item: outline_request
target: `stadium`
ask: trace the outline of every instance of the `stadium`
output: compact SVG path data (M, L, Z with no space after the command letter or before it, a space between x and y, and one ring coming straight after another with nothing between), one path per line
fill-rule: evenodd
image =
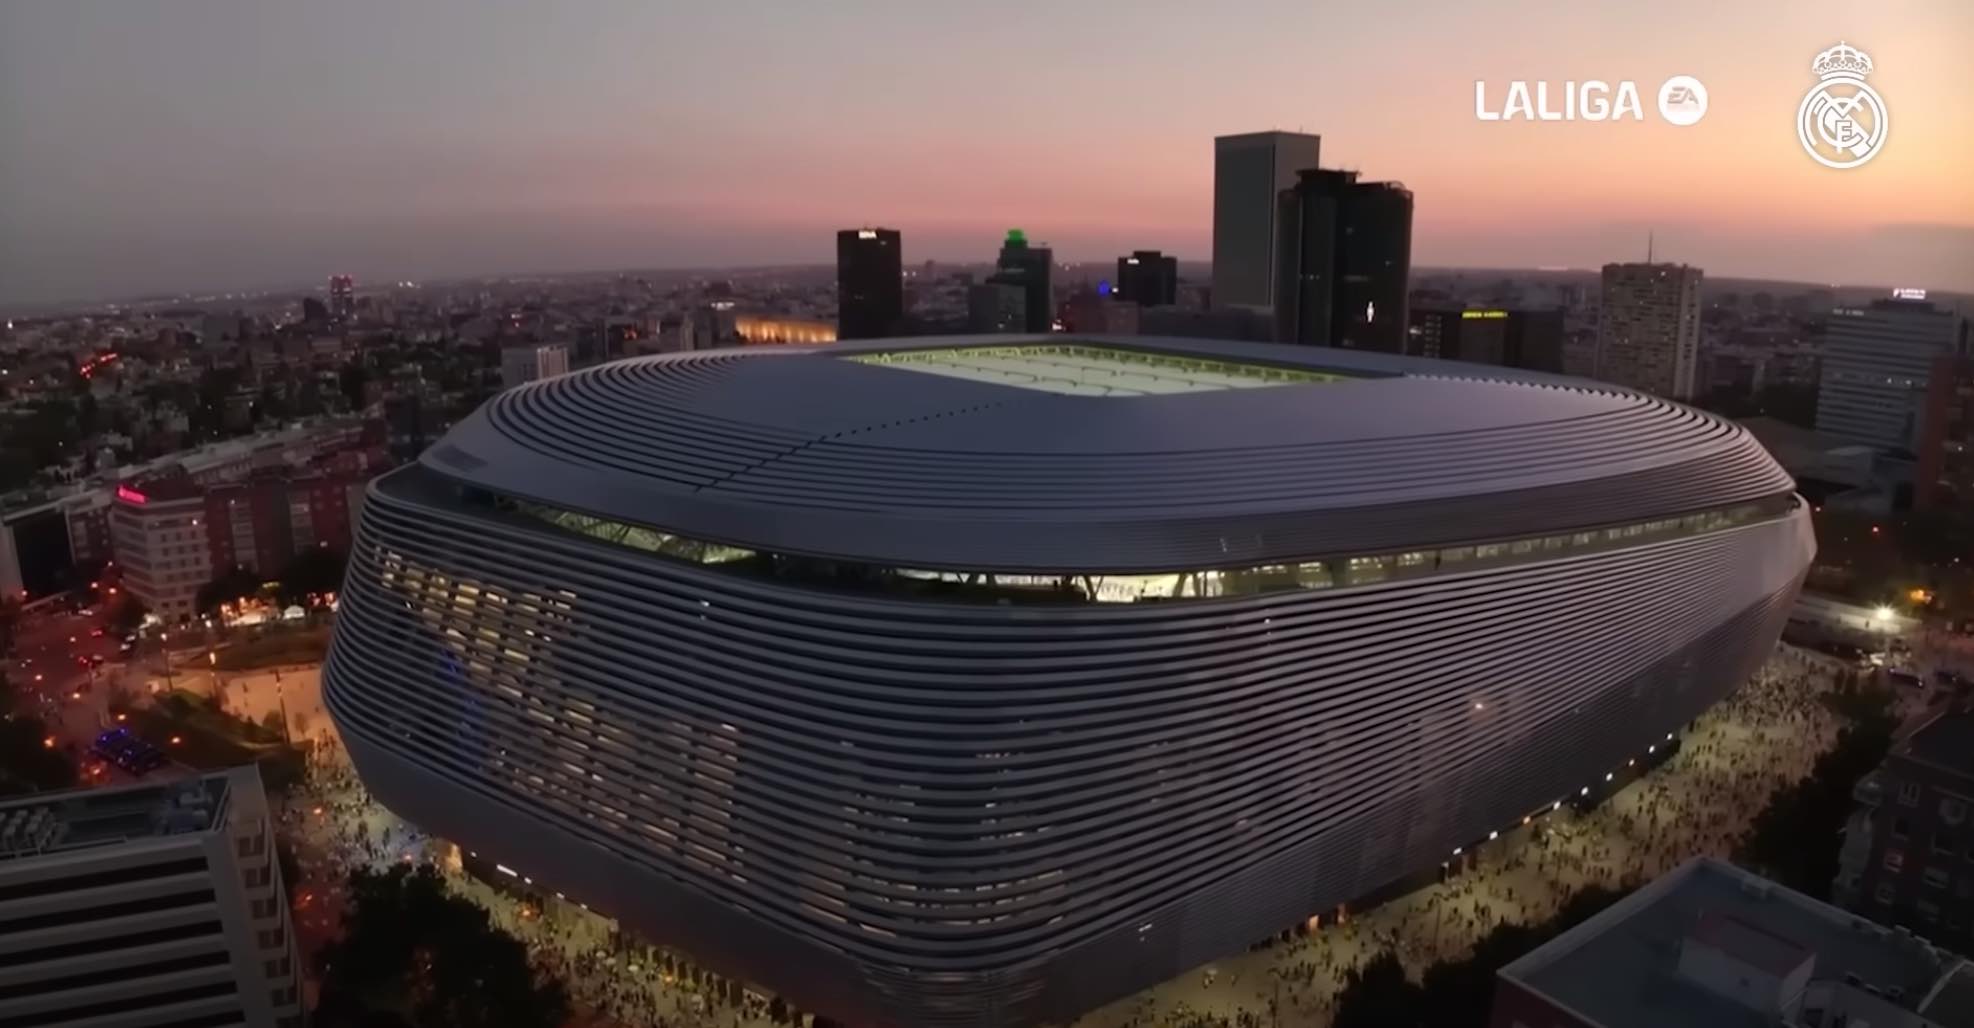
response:
M1059 1022L1367 897L1555 804L1584 796L1737 687L1773 647L1815 545L1791 478L1737 425L1636 392L1553 376L1357 352L1193 340L1000 336L696 352L622 361L519 387L490 402L412 464L371 484L325 677L328 706L366 787L405 819L798 1006L853 1025L993 1026Z

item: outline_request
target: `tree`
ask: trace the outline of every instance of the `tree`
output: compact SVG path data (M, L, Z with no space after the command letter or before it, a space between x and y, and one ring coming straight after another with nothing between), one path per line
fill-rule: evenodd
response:
M1501 924L1484 935L1465 959L1440 962L1426 969L1420 983L1411 983L1395 953L1386 951L1347 975L1344 988L1338 997L1334 1026L1341 1028L1366 1028L1389 1025L1440 1028L1486 1028L1498 970L1623 898L1627 891L1591 886L1573 893L1550 919L1532 925Z
M1548 940L1547 925L1502 924L1492 929L1479 939L1468 959L1436 963L1425 971L1422 981L1428 1023L1437 1028L1483 1028L1487 1025L1497 970Z
M1890 749L1896 721L1891 693L1883 689L1834 694L1824 699L1852 721L1840 731L1836 744L1819 758L1808 776L1776 792L1736 845L1735 859L1777 882L1818 899L1828 899L1839 869L1843 830L1856 805L1851 793L1859 780L1878 766Z
M42 720L26 709L4 675L0 671L0 796L71 787L77 783L76 765L65 750L47 745L50 734Z
M1343 987L1337 997L1331 1028L1416 1028L1423 1025L1426 1009L1424 993L1419 985L1411 981L1397 955L1388 950L1378 954L1361 966L1346 973Z
M570 1012L566 992L558 980L537 980L523 944L492 924L484 908L446 892L442 878L432 865L398 865L382 873L360 869L351 873L345 935L318 953L322 996L315 1023L333 1028L366 1028L377 1015L397 1013L412 1024L460 1028L557 1028Z
M234 564L200 587L195 597L195 608L200 615L209 616L217 612L222 605L255 595L262 585L260 577L239 564Z
M307 549L296 555L282 570L279 576L279 594L283 604L300 604L310 595L337 591L341 588L347 563L346 555L325 545Z
M118 600L110 609L106 618L106 623L110 629L120 635L128 635L137 631L143 624L148 612L143 603L127 591L122 592Z

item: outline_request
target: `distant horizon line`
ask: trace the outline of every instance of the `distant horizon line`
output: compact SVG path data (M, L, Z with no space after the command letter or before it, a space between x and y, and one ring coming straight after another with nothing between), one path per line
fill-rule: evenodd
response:
M499 281L595 279L649 273L680 275L831 269L833 261L675 266L654 265L552 271L548 270L458 273L423 280L388 276L370 279L344 271L326 272L313 285L298 281L226 289L163 291L88 298L74 297L52 300L0 299L0 317L45 317L73 307L136 307L182 302L208 303L217 298L270 298L326 292L329 278L349 273L360 292L367 283L394 289L407 280L420 289ZM1599 274L1603 266L1425 264L1413 266L1410 274L1482 272L1490 273ZM1885 291L1913 287L1874 283L1835 283L1724 273L1710 276L1704 266L1697 266L1710 281L1731 281L1834 290ZM902 266L908 269L929 264L965 267L993 265L993 258L958 260L933 257ZM1974 289L1920 287L1930 292L1974 299ZM1117 257L1056 261L1063 266L1106 265ZM1183 264L1211 267L1211 258L1188 258L1169 253ZM1640 263L1621 258L1604 264ZM1652 263L1686 264L1682 261L1663 260Z

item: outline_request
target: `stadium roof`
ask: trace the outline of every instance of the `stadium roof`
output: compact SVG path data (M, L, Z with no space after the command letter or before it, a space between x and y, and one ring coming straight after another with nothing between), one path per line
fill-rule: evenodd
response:
M485 405L421 458L428 471L497 493L712 541L834 559L987 570L1108 571L1201 568L1517 536L1698 511L1789 492L1794 484L1747 431L1727 421L1619 387L1491 367L1317 348L1180 339L995 335L708 351L620 361L520 387Z

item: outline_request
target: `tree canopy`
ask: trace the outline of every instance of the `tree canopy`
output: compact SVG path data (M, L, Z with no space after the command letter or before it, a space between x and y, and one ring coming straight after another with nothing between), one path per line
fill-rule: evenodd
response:
M1533 925L1501 924L1482 937L1466 959L1440 962L1428 968L1419 983L1412 982L1397 954L1387 950L1346 974L1344 987L1338 996L1332 1028L1487 1028L1498 970L1623 898L1625 892L1592 886L1572 894L1552 918Z
M1896 723L1891 692L1883 689L1849 689L1824 697L1826 702L1850 719L1832 748L1819 757L1808 776L1777 791L1736 845L1735 860L1790 888L1819 899L1828 899L1839 870L1843 828L1856 806L1852 793L1858 781L1877 767L1889 751Z
M326 1028L360 1028L390 1024L443 1025L453 1028L557 1028L569 1014L565 988L556 980L537 980L523 944L492 924L485 909L447 892L438 871L430 865L399 865L380 873L361 868L351 873L345 934L318 953L322 997L313 1020Z
M111 629L120 635L126 635L134 632L141 627L148 612L145 606L137 597L125 590L107 613L106 622Z
M263 585L260 576L240 565L236 564L222 572L200 587L195 598L195 610L202 615L212 615L222 605L255 595Z
M48 730L40 718L34 715L9 683L4 672L0 670L0 796L71 787L77 783L75 763L64 749L47 747Z

